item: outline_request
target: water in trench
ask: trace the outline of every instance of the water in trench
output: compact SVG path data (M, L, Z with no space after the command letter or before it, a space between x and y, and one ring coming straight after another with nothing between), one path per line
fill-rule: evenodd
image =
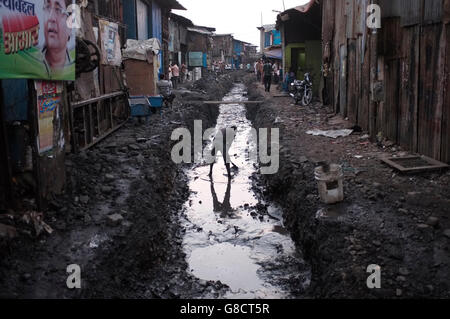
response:
M301 291L309 285L309 271L283 225L281 209L258 198L253 190L251 177L257 170L257 163L253 162L249 155L249 149L257 146L250 139L251 124L246 117L246 110L244 104L222 104L220 108L220 114L217 120L217 129L238 125L238 132L229 153L232 160L240 169L233 172L233 179L229 181L223 160L219 152L212 179L208 177L210 165L198 165L187 172L191 194L185 206L186 219L183 225L186 229L183 245L191 273L199 279L210 281L220 281L231 288L225 298L294 298L293 290ZM244 101L246 87L242 84L236 84L230 92L223 101Z

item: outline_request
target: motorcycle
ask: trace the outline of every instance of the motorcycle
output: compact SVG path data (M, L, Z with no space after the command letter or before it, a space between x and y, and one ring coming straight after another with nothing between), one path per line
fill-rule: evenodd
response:
M311 78L309 73L306 73L304 76L305 79L301 81L299 80L294 80L291 84L291 91L290 95L294 98L296 106L300 101L304 107L305 106L309 105L312 101L313 97L312 84Z

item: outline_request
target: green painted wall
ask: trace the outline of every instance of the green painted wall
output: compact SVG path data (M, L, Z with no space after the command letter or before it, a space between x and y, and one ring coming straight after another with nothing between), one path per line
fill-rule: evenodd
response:
M299 43L291 44L287 45L284 53L285 55L286 66L285 67L285 72L288 72L292 65L292 56L294 49L304 49L304 54L300 54L297 58L299 66L303 70L297 70L297 79L303 79L304 73L308 72L312 75L313 83L313 90L315 96L319 96L322 62L322 52L321 41L308 41L305 43Z
M292 49L301 48L305 48L305 44L303 43L298 43L294 44L290 44L286 46L284 54L285 54L285 60L286 62L285 71L284 75L285 74L289 71L292 65ZM297 78L301 79L303 78L303 74L300 74L300 72L297 72Z

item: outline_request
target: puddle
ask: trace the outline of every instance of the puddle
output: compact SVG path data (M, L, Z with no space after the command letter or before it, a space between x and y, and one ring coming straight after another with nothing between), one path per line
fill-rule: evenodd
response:
M234 125L238 126L236 138L229 152L231 159L240 169L233 171L233 178L231 182L226 175L226 169L220 153L214 166L213 177L209 178L209 165L195 167L187 172L191 196L185 206L186 220L182 223L186 230L183 241L183 245L191 273L199 279L210 281L220 281L231 288L225 298L292 298L288 283L295 283L306 287L309 282L309 272L283 224L281 209L272 204L260 201L252 188L251 176L256 172L256 163L249 158L249 149L257 146L250 140L251 124L246 117L246 110L244 104L222 104L220 108L220 114L217 121L217 129ZM237 84L223 100L244 100L246 95L244 84Z

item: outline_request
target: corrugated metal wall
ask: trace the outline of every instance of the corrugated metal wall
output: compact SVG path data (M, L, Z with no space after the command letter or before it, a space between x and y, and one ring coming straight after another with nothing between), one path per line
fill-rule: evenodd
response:
M123 6L123 17L124 21L127 26L127 38L130 39L137 39L137 29L136 8L136 4L134 0L122 0Z
M324 0L323 15L323 61L329 63L331 71L326 80L328 99L336 111L356 123L375 136L380 132L386 137L413 152L417 152L450 163L450 83L449 79L450 61L450 29L447 18L450 14L450 0L380 0L383 18L381 30L375 36L364 25L368 1L352 0ZM383 90L372 93L373 85L379 86ZM377 41L371 44L376 37Z

